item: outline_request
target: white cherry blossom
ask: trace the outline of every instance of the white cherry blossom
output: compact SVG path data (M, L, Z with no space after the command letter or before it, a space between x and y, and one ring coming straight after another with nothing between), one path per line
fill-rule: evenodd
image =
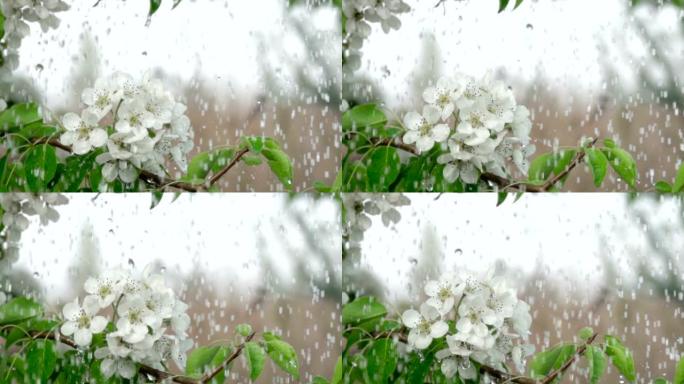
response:
M78 297L72 302L66 304L63 308L63 314L66 321L62 325L60 329L61 333L67 336L73 335L75 343L80 346L85 347L89 346L92 340L93 334L101 333L105 328L107 324L107 320L102 316L97 315L100 308L95 297L90 296L85 298L82 305L79 305Z
M74 153L80 155L88 153L94 148L103 146L107 141L107 135L106 131L98 126L98 120L96 116L84 110L81 116L74 113L67 113L62 119L62 123L66 131L61 135L60 139L63 144L71 145Z
M450 128L445 124L438 124L441 117L441 111L435 107L430 105L424 106L422 114L413 111L406 114L403 121L407 130L403 137L403 141L407 144L416 144L416 147L419 152L426 152L433 148L434 144L446 141L450 132Z
M424 302L420 308L420 312L412 309L405 311L402 315L402 321L405 326L410 329L408 337L408 343L410 347L418 349L425 349L430 345L433 339L443 337L448 331L448 326L446 322L442 320L439 311L434 307Z

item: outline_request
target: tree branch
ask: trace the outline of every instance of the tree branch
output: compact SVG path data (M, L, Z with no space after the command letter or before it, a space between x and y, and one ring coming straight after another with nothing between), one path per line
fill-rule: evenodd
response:
M584 151L579 151L565 169L558 174L550 178L540 185L532 184L524 181L518 182L487 172L481 174L481 179L496 184L501 190L512 189L521 192L529 192L534 193L543 192L547 192L566 177L575 167L583 161L586 155ZM419 156L420 152L412 145L405 144L397 138L390 138L386 139L378 138L370 138L369 142L376 147L383 146L390 146L405 151L414 155ZM585 146L591 148L596 145L598 138L595 138Z
M592 344L598 335L596 332L577 349L574 355L569 359L558 369L550 373L542 379L538 380L529 377L521 376L516 376L506 372L501 371L495 368L485 365L480 365L480 373L485 373L494 378L502 381L506 383L529 384L550 384L557 378L568 370L580 356L584 354L588 346ZM382 338L397 337L398 340L404 343L408 343L407 336L402 333L393 333L391 330L386 332L374 333L372 335L374 339Z
M159 381L168 379L175 383L182 384L202 384L210 382L216 376L225 370L233 361L239 357L247 342L249 342L256 336L254 331L246 337L244 342L237 346L233 353L217 367L213 370L207 373L198 379L190 377L177 375L142 364L141 364L138 372L153 377ZM57 332L37 332L33 331L28 334L34 339L48 339L65 344L77 350L79 346L71 339L63 336Z
M139 179L151 185L156 189L161 189L167 187L172 187L183 190L187 192L197 192L204 187L203 186L163 177L157 175L148 171L140 170ZM244 149L239 151L229 164L211 178L208 184L209 187L213 185L232 168L240 161L242 157L248 153L249 149ZM65 151L69 153L73 153L71 147L62 143L55 139L40 138L40 139L34 141L33 144L48 144Z

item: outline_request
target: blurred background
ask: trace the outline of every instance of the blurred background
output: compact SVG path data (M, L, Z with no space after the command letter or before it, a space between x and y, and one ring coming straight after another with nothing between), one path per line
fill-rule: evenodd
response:
M590 326L600 334L609 333L620 337L633 352L640 383L649 383L658 376L672 378L676 364L684 352L684 255L684 206L680 200L649 195L633 198L625 194L596 194L525 195L516 203L509 201L496 208L496 194L408 194L412 205L398 208L402 218L395 226L385 227L376 216L361 245L361 256L344 267L344 278L360 288L350 295L369 294L376 295L386 302L392 317L425 300L423 289L425 282L446 272L463 270L480 275L492 268L518 290L518 297L530 303L533 319L531 340L538 352L563 341L573 341L581 327ZM586 365L582 362L564 377L563 383L586 382ZM613 368L602 382L611 383L622 382Z
M112 0L92 1L70 1L71 9L58 14L62 25L44 35L37 25L31 25L31 35L23 41L20 51L20 66L11 84L2 84L2 93L16 101L27 99L39 101L56 115L78 110L81 92L99 77L121 70L139 79L147 70L162 80L171 91L188 105L188 113L195 131L195 149L191 154L221 146L237 144L242 135L268 136L277 138L294 162L296 190L311 188L315 180L331 183L337 173L339 142L338 131L341 72L339 63L341 44L338 10L326 1L246 0L184 0L172 11L172 1L165 1L155 15L148 21L149 2ZM222 178L221 187L227 191L275 191L283 188L265 166L251 167L242 165Z
M23 234L19 260L1 285L15 295L35 295L46 304L49 313L59 313L65 303L84 296L83 285L87 278L110 268L131 268L139 273L149 264L166 277L167 282L189 307L188 313L192 320L190 330L196 346L232 339L237 324L250 323L256 332L275 331L294 347L299 357L302 382L310 382L315 374L330 378L341 350L339 314L341 290L339 211L335 201L302 194L292 197L282 194L182 194L175 201L167 194L160 204L150 211L150 194L69 194L69 204L57 207L61 218L56 222L42 227L34 217L28 230ZM281 383L296 382L267 362L265 373L257 383ZM248 383L246 362L241 359L232 373L232 382Z
M362 69L353 74L344 73L343 96L354 103L380 101L399 116L421 104L422 89L442 76L459 72L478 77L489 71L512 87L519 103L528 106L532 112L534 125L532 133L539 154L560 146L575 146L582 136L612 138L633 154L639 167L640 181L639 190L651 189L656 180L673 179L677 168L684 157L684 138L682 110L684 102L684 21L681 9L663 1L642 1L634 8L629 0L525 0L519 8L497 13L499 3L494 0L445 0L436 8L438 1L406 0L413 10L399 16L403 27L386 34L376 25L363 50ZM574 171L564 190L595 191L588 169ZM611 176L602 189L613 191L627 188Z

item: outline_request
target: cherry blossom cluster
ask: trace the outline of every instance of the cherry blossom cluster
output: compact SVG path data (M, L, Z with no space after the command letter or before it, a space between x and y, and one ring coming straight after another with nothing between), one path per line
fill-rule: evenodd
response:
M529 305L523 301L518 299L515 290L509 288L501 277L494 277L490 271L484 278L480 279L470 274L447 274L435 281L429 281L425 287L425 292L429 298L420 306L419 311L412 309L405 311L402 316L402 322L410 331L407 339L409 348L421 350L428 348L434 339L445 337L448 348L438 351L437 356L441 361L441 371L450 378L458 374L461 379L475 379L477 374L473 361L507 372L506 363L512 362L520 372L524 372L525 359L534 352L534 347L527 343L532 319Z
M400 193L347 193L342 195L342 201L345 214L345 221L343 224L343 234L348 240L346 247L347 254L353 257L360 255L360 242L363 240L364 232L370 228L372 223L371 216L379 216L385 226L397 223L401 218L401 213L395 208L410 205L410 200L404 195Z
M2 235L5 243L0 251L0 275L9 270L9 267L17 261L19 254L19 243L22 232L26 230L29 224L29 216L39 216L42 226L59 219L59 214L54 206L66 204L68 200L65 196L57 193L43 194L19 193L2 193L0 196L0 206L3 212L2 219L3 226Z
M384 32L386 33L401 26L401 22L396 15L407 12L411 9L403 0L345 0L342 5L344 15L346 19L345 26L345 41L347 48L345 55L346 60L345 65L348 69L354 71L359 69L361 65L361 49L365 39L371 34L371 23L379 23Z
M4 36L1 42L5 49L2 55L3 66L0 69L0 80L13 71L18 68L19 62L18 50L22 41L30 32L30 27L28 22L38 22L43 32L59 27L60 19L54 14L66 10L70 7L64 1L58 0L3 0L0 4L0 10L5 18L4 25Z
M141 170L151 172L159 176L167 175L166 162L170 157L183 172L187 167L187 154L192 149L194 135L189 118L185 115L186 107L183 103L176 101L172 94L164 88L162 82L147 75L137 81L127 74L116 73L108 77L98 79L92 88L85 89L82 94L82 101L86 106L79 115L75 113L68 113L63 116L62 121L64 132L60 139L63 144L71 145L74 153L82 155L102 146L106 151L97 156L96 161L103 165L102 174L105 180L112 181L118 179L129 184L136 180ZM102 122L111 116L108 126Z
M513 93L503 82L495 80L489 74L479 80L463 75L457 75L453 78L443 77L436 84L424 90L423 97L425 104L421 113L413 111L407 113L403 119L405 131L403 141L407 144L414 144L420 153L428 152L437 144L445 144L449 151L439 156L438 163L445 164L443 175L447 181L453 182L460 178L464 182L470 184L477 183L480 173L487 172L503 177L510 177L509 163L513 162L521 173L527 174L529 167L529 158L536 148L531 144L529 136L532 126L528 109L517 104Z
M123 270L108 270L96 278L91 277L83 284L87 294L81 303L78 298L63 307L64 321L60 329L63 335L72 337L77 345L85 348L91 345L94 334L106 332L106 347L97 348L94 353L95 358L102 360L100 367L102 374L109 378L115 375L125 378L133 378L137 372L137 363L164 370L170 360L174 361L179 367L184 367L186 354L193 344L187 333L190 323L190 319L186 312L188 305L176 298L172 289L167 286L163 276L152 272L148 266L140 276L135 276L130 272ZM111 314L111 320L100 314L104 310ZM107 326L110 322L114 329L109 332Z

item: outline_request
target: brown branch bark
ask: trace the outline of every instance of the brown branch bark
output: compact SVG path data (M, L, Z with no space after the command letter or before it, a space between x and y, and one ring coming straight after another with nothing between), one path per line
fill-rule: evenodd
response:
M182 384L202 384L210 382L216 376L222 372L236 359L237 359L244 349L246 343L252 340L256 336L254 331L246 337L244 342L239 345L232 354L217 367L213 370L207 373L198 379L180 375L177 375L145 365L140 365L139 372L148 376L154 377L158 381L168 379L175 383ZM71 339L63 336L56 332L28 332L33 339L48 339L56 341L77 349L78 345Z
M242 157L248 153L249 149L245 148L245 149L240 150L227 166L213 176L209 181L209 186L212 186L224 175L240 161Z
M525 182L516 182L500 176L490 173L485 173L481 174L481 179L495 184L503 190L510 189L521 192L530 192L532 193L547 192L568 175L579 164L583 161L586 155L585 152L582 151L577 153L565 170L547 180L541 185L537 185ZM375 146L380 146L384 145L393 147L410 153L417 156L420 154L414 146L402 143L398 138L383 139L377 138L370 138L370 143ZM595 138L587 144L586 148L592 148L597 142L599 138Z

